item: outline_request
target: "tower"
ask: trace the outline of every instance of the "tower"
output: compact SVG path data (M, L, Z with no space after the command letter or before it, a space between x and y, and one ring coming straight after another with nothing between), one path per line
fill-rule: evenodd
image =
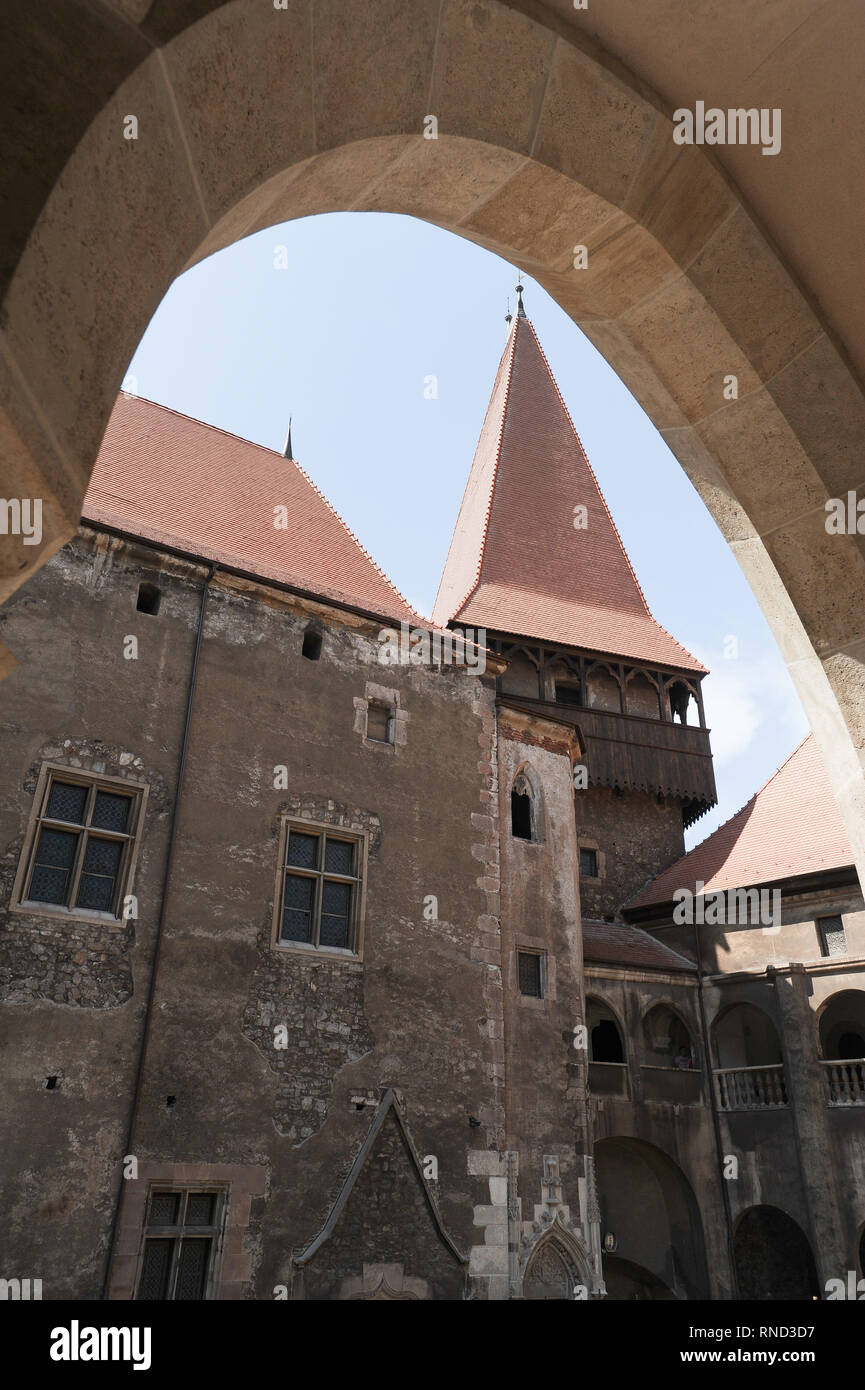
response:
M575 770L575 804L583 917L611 917L648 879L684 852L684 829L714 804L716 795L701 689L705 668L653 618L520 296L480 436L436 600L434 621L486 628L488 645L509 662L496 687L500 701L574 725L584 749L584 763Z

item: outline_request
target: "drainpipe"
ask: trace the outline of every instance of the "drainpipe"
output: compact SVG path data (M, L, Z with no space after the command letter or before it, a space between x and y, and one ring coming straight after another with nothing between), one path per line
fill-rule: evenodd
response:
M716 1100L710 1043L704 1002L703 983L704 978L699 937L696 922L693 929L698 982L698 1001L715 1141L717 1163L727 1230L729 1264L734 1301L739 1301L740 1297L734 1247L733 1222L727 1180L724 1176L723 1151L719 1114Z
M211 583L218 567L211 562L202 592L194 650L188 686L185 719L177 771L177 780L169 834L159 916L156 930L141 1041L137 1062L124 1151L124 1156L132 1153L135 1128L142 1089L145 1057L152 1030L152 1017L157 975L166 918L166 908L175 855L177 830L183 790L189 740L204 625ZM101 1295L103 1301L107 1299L109 1281L118 1227L124 1180L121 1176L110 1230Z

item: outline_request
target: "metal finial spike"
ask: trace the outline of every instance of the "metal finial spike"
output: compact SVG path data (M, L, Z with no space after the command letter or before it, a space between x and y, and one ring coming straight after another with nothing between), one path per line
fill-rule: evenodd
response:
M506 324L510 325L513 317L510 311L509 297L507 303L507 312L505 318Z
M289 422L288 431L283 451L283 455L286 459L293 460L292 442L291 433L291 416Z
M516 288L518 299L517 313L518 317L526 318L526 316L522 298L524 287L522 283L518 283Z

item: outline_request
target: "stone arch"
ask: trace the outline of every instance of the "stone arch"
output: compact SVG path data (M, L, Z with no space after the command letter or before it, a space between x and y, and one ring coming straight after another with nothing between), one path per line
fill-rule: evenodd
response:
M587 994L585 1002L588 1036L589 1062L600 1061L624 1063L627 1059L626 1033L618 1014L605 999L595 994ZM616 1040L613 1035L613 1028L618 1037L618 1055L614 1055L616 1051ZM603 1053L596 1057L596 1052Z
M602 1243L612 1241L615 1248L604 1255L604 1272L606 1281L609 1255L614 1255L613 1269L620 1277L608 1286L608 1296L616 1299L636 1296L624 1277L623 1261L633 1267L627 1277L641 1279L651 1292L640 1296L698 1299L709 1297L709 1285L701 1214L691 1184L678 1164L660 1148L646 1141L616 1135L597 1142L594 1151L600 1208Z
M820 1057L825 1060L862 1060L865 1056L865 990L845 989L830 995L821 1005L815 1018L818 1034Z
M588 1254L574 1235L558 1216L554 1223L531 1242L521 1255L521 1281L523 1298L530 1300L573 1300L578 1286L582 1286L588 1295L595 1285Z
M734 1067L742 1068L779 1065L783 1060L781 1045L776 1025L768 1013L748 1001L738 1001L719 1011L711 1026L711 1039L716 1068Z
M676 1067L683 1065L679 1059L687 1059L687 1065L682 1069L691 1069L699 1065L694 1037L691 1030L677 1009L666 1001L659 1000L652 1003L643 1013L642 1024L645 1058L650 1065Z
M810 1243L798 1223L783 1210L772 1205L755 1205L742 1212L737 1218L734 1229L734 1250L740 1299L745 1300L774 1301L787 1299L809 1301L820 1294L816 1268Z
M780 643L816 734L860 865L865 871L865 640L861 631L865 570L862 537L827 533L825 501L860 486L865 417L859 346L842 287L827 299L797 278L796 264L818 279L825 254L781 257L775 246L785 218L767 235L740 186L752 187L765 213L779 197L762 161L756 182L743 159L726 168L727 153L673 142L671 114L688 85L686 56L673 76L632 71L642 50L639 13L598 42L592 17L487 0L377 0L310 8L295 0L284 10L252 0L206 0L185 16L168 0L109 0L87 18L73 55L65 41L50 46L88 80L55 71L45 45L36 64L27 6L9 32L14 150L41 149L40 160L9 159L14 213L2 263L10 271L4 299L3 440L8 492L44 500L41 546L3 546L0 593L3 597L71 536L110 409L135 345L165 290L183 268L252 231L314 212L354 208L406 212L441 224L519 263L537 277L605 355L670 444L732 546ZM435 112L439 139L424 139L426 116ZM585 269L575 266L576 242L588 250ZM798 163L800 203L809 178Z

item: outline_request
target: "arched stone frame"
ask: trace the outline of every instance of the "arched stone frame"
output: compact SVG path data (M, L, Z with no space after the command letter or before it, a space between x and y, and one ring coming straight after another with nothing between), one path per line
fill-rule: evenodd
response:
M746 1277L742 1257L742 1228L755 1220L757 1213L770 1213L773 1221L782 1217L781 1227L791 1234L795 1233L799 1254L806 1257L803 1283L810 1284L811 1292L804 1296L809 1300L820 1295L816 1257L811 1239L800 1221L777 1203L754 1202L738 1212L733 1222L733 1257L736 1264L740 1298L744 1301L753 1301L759 1297L750 1286L750 1277ZM778 1275L783 1279L793 1263L788 1258L779 1261ZM761 1244L763 1249L772 1247L764 1240ZM776 1291L769 1289L768 1294L777 1296Z
M814 1043L817 1056L822 1060L839 1060L826 1057L824 1049L823 1030L823 1019L830 1006L842 996L846 994L862 996L862 1005L865 1010L865 988L854 988L847 987L836 990L823 999L818 1007L814 1012Z
M630 1134L612 1134L595 1140L594 1153L601 1221L600 1239L611 1232L618 1237L614 1256L631 1260L662 1279L674 1296L701 1299L709 1298L709 1264L703 1215L692 1180L678 1159L659 1145ZM621 1187L611 1182L607 1155L611 1155L614 1175L616 1166L623 1164L630 1178L633 1173L647 1174L652 1191L657 1194L667 1229L659 1235L654 1250L661 1258L652 1264L646 1258L646 1250L638 1258L633 1246L643 1244L647 1230L640 1212L627 1221L629 1203L633 1200L631 1185Z
M783 1048L779 1023L770 1010L755 1003L749 998L731 1000L722 1004L712 1018L707 1019L711 1062L714 1069L720 1066L717 1034L718 1026L733 1013L745 1009L752 1010L770 1025L779 1055L776 1062L759 1062L752 1065L779 1065L783 1060Z
M640 1015L640 1032L639 1045L641 1062L645 1062L646 1053L646 1024L651 1014L660 1009L666 1009L673 1014L687 1034L694 1070L699 1072L703 1070L704 1062L699 1028L688 1021L682 1009L672 997L665 995L647 1002Z
M588 1061L593 1061L591 1054L591 1026L589 1021L592 1002L599 1004L611 1014L617 1028L621 1047L623 1064L628 1065L631 1050L628 1045L628 1034L623 1025L619 1011L603 996L593 987L586 990L584 1001L585 1016L588 1035L587 1039Z
M569 1291L565 1296L573 1300L577 1286L585 1289L585 1298L596 1297L601 1291L601 1285L593 1269L589 1251L565 1220L561 1212L552 1217L550 1213L544 1212L539 1220L532 1222L531 1234L524 1234L520 1242L519 1265L519 1284L520 1296L525 1298L526 1283L531 1277L532 1265L538 1263L546 1251L555 1252L565 1268L570 1285Z
M585 669L585 688L583 696L587 708L596 708L604 710L605 706L593 706L590 700L591 678L597 672L603 671L607 673L615 684L618 691L619 709L611 712L624 712L624 690L619 671L611 664L601 660L596 660L587 663Z
M529 761L525 760L517 768L512 779L510 790L512 796L515 791L519 794L528 794L530 801L531 839L522 843L543 843L545 839L544 826L545 816L541 782L537 773Z
M633 680L640 678L654 689L657 706L657 713L647 717L655 717L660 721L663 717L662 702L663 696L659 679L651 670L641 667L632 667L625 670L624 684L622 689L624 712L632 713L628 706L628 689Z
M586 28L595 18L484 0L407 0L383 13L378 0L317 10L314 27L301 3L281 11L253 0L213 1L182 16L140 0L102 4L83 47L91 81L77 84L40 75L42 101L13 92L16 148L45 148L45 159L8 165L24 183L4 261L12 277L4 305L4 430L7 491L44 499L43 543L4 567L0 593L7 593L71 535L105 423L128 360L163 292L182 269L242 236L292 217L343 208L382 209L425 217L526 266L580 325L634 393L692 479L731 545L775 632L820 744L858 862L865 869L865 689L860 615L865 577L861 538L826 534L824 500L860 485L865 423L861 356L837 284L828 298L814 285L822 273L795 239L782 251L778 233L791 219L775 218L763 160L739 160L735 173L724 150L675 145L671 118L678 101L657 70L640 71ZM643 52L632 26L647 22L638 9L623 23L623 52ZM574 225L586 229L587 269L574 270ZM146 128L148 139L123 140L128 111ZM437 112L438 140L423 139L429 110ZM761 187L761 213L753 214L747 197ZM376 40L387 26L387 50Z

